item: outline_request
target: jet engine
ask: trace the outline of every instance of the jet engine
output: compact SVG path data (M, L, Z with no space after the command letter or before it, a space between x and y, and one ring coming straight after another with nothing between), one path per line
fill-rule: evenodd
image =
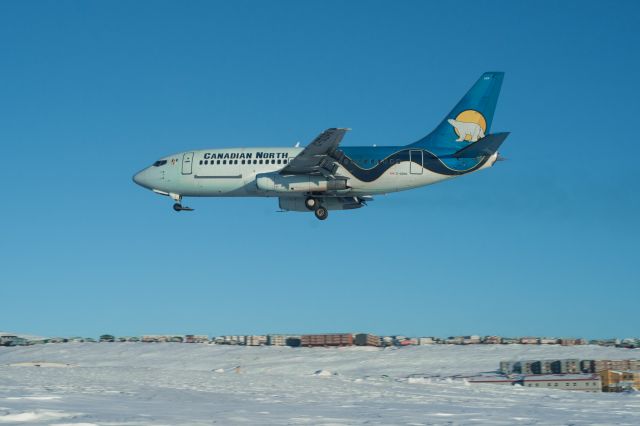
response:
M347 178L337 177L339 178L328 179L322 176L300 175L294 175L284 176L277 173L266 173L260 174L256 177L256 185L259 190L274 192L299 193L325 192L330 191L337 191L349 189L347 182Z

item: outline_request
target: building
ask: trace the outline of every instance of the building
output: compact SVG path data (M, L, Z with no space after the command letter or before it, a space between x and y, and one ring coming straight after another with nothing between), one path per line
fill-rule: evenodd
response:
M593 360L581 360L580 363L580 371L583 373L596 373L595 368L595 361Z
M614 339L603 339L593 340L589 341L589 344L591 344L603 346L611 346L611 347L619 345L621 343L620 339L612 338Z
M481 343L481 339L480 336L476 335L472 335L470 336L462 336L462 344L466 344L464 345L471 344L477 344Z
M469 383L478 384L487 384L508 385L512 385L521 384L521 376L509 376L511 377L506 376L483 376L473 377L468 380Z
M600 376L596 374L573 374L571 375L515 375L493 376L480 376L469 379L469 383L478 384L517 385L534 388L580 391L597 392L601 392L602 387Z
M539 344L558 344L558 340L559 339L555 338L544 337L539 339Z
M576 359L564 359L560 360L556 360L551 363L551 367L552 373L557 374L574 374L580 372L580 360Z
M518 362L514 361L501 361L499 365L499 369L500 373L505 374L505 375L512 374L516 372L515 370L516 364L519 364ZM518 366L519 369L519 365Z
M640 370L640 360L632 359L625 360L597 360L593 361L593 368L594 372L598 373L607 370L625 371L630 370Z
M316 346L352 346L354 343L353 334L349 333L338 333L334 334L319 334L301 335L301 346L311 347Z
M210 338L206 335L185 335L184 342L185 343L208 343Z
M265 335L249 335L245 336L245 342L244 344L248 346L259 346L266 345L267 343L267 336Z
M625 371L607 370L599 372L602 382L602 387L603 391L608 392L638 391L640 390L640 371L635 371L629 370Z
M290 336L286 338L285 342L286 346L295 347L300 347L301 345L301 337L299 336Z
M428 345L436 343L436 340L432 337L419 337L417 340L418 345Z
M356 334L354 340L354 344L358 346L380 346L380 337L371 334L362 333Z
M522 380L522 386L529 387L577 391L602 392L602 386L601 377L596 374L568 374L566 375L544 375L524 376Z
M380 345L384 347L389 347L394 345L394 337L390 336L382 336L380 339Z
M640 360L598 360L560 359L558 360L534 360L512 361L501 361L499 365L499 371L504 374L526 374L530 375L551 374L568 374L591 373L598 373L605 370L628 371L633 371L640 370Z
M499 336L485 336L483 340L483 343L486 344L501 344L502 342L502 338Z
M265 344L272 346L284 346L286 345L286 341L288 336L282 335L267 335L267 343Z
M216 344L231 345L245 345L246 343L246 336L236 335L227 335L223 336L219 336L213 339Z
M143 335L141 341L147 343L164 343L170 341L170 339L175 336L161 335Z
M520 339L520 343L523 344L539 344L539 339L536 337L523 337L521 338Z
M22 346L27 345L31 342L27 339L19 336L8 334L0 334L0 346Z

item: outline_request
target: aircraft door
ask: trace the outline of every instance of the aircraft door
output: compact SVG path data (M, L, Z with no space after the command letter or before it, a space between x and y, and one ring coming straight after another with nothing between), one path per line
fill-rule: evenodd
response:
M182 173L183 175L187 175L192 174L193 164L192 165L193 161L194 152L191 152L183 154L182 165Z
M423 174L423 151L419 150L410 150L410 174Z

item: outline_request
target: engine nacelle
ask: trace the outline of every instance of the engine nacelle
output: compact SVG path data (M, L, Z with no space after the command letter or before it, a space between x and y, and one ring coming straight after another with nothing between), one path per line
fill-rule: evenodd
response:
M256 178L256 185L259 190L274 192L301 193L321 192L345 190L349 188L347 184L347 178L342 178L328 179L321 176L299 175L294 175L284 176L277 173L266 173L264 174L258 174Z
M347 210L360 208L364 206L356 197L327 197L319 199L322 206L329 210ZM305 205L305 197L279 197L279 205L280 209L290 211L311 212Z

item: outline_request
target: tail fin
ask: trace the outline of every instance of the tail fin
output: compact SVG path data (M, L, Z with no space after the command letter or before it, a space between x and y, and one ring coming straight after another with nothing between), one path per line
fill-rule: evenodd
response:
M470 145L479 139L489 134L504 75L504 72L485 72L451 111L432 132L420 140L410 145L426 149L439 156L452 154Z

